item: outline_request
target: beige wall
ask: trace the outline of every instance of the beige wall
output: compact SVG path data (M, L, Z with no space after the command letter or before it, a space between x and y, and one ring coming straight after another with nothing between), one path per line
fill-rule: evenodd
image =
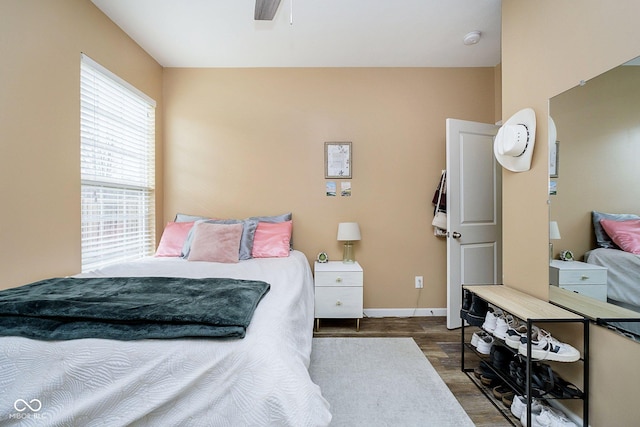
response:
M0 289L19 285L47 277L79 273L81 261L80 240L79 97L80 52L85 53L156 100L158 104L157 125L157 141L162 141L162 69L158 64L107 18L88 0L1 0L0 5L0 266L1 275ZM158 176L162 176L162 147L158 144ZM158 180L158 193L162 195L162 184ZM156 205L162 206L161 196Z
M503 49L502 60L503 118L507 118L522 107L533 107L538 117L538 134L531 172L518 174L503 172L503 208L504 276L506 284L543 298L548 298L548 256L547 155L547 103L549 98L576 85L581 80L587 80L640 54L640 48L637 37L633 37L637 17L640 12L640 3L634 0L607 2L596 0L535 1L503 0ZM640 345L594 325L590 334L591 354L591 407L590 414L592 426L628 426L637 424L640 410L636 402L637 389L640 382Z
M319 251L326 251L331 259L342 259L341 245L336 241L337 223L344 221L356 221L361 225L362 241L355 244L356 256L365 270L364 308L440 308L446 306L446 242L433 236L431 198L445 164L445 119L449 117L494 123L494 68L464 69L342 69L321 69L164 69L166 169L165 221L169 221L178 212L224 217L243 217L292 211L294 220L294 245L313 260ZM324 141L351 141L353 145L352 197L325 197ZM425 276L425 289L419 294L413 285L416 274Z
M366 269L366 307L415 307L419 295L413 288L413 275L425 275L425 285L418 307L444 307L445 258L444 243L430 235L430 197L444 160L444 119L448 117L494 122L494 70L367 69L293 70L168 70L163 71L169 119L166 124L166 202L159 201L166 222L178 211L227 216L294 212L296 244L310 257L325 249L333 259L341 257L335 234L337 221L356 220L362 224L363 241L357 244L357 256ZM162 68L86 0L3 0L0 4L0 216L2 289L44 277L76 273L80 267L79 228L79 53L84 52L158 101L158 141L162 140ZM640 53L633 30L640 6L636 0L605 2L598 0L535 1L503 0L502 116L506 118L523 107L533 107L538 115L538 141L547 141L547 99ZM546 299L547 295L547 150L544 143L537 143L531 172L520 174L504 172L504 283ZM634 399L640 373L640 346L596 326L592 330L592 426L634 425L640 413ZM325 198L322 165L324 140L351 140L354 145L353 197ZM158 146L158 163L163 165L162 146Z
M557 195L551 197L550 218L558 222L562 239L553 243L556 254L563 249L571 249L577 259L581 259L585 252L595 247L595 241L591 217L591 210L614 213L640 213L640 169L638 165L640 154L640 66L621 66L555 97L551 101L551 112L557 127L560 144L560 164Z

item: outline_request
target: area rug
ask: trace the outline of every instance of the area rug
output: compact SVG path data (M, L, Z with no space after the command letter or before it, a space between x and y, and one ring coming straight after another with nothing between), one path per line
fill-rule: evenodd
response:
M314 338L310 369L311 378L319 385L324 396L330 404L330 410L333 416L331 426L355 427L360 426L374 427L381 426L405 427L416 426L424 427L473 426L473 423L412 338Z

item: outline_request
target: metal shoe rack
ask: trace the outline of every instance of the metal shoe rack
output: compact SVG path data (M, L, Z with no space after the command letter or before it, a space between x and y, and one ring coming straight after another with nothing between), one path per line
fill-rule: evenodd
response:
M581 323L583 327L583 348L581 352L581 359L574 363L583 362L583 382L582 395L583 407L582 426L588 426L589 378L589 341L589 321L583 317L504 285L463 285L463 301L465 290L494 306L499 308L526 323L527 327L526 385L524 389L515 383L508 374L493 367L491 363L487 363L490 369L506 384L513 389L516 395L525 395L527 403L527 426L531 426L531 412L533 388L532 377L534 359L531 356L531 333L534 324L547 323ZM469 327L463 319L461 331L461 368L511 424L516 425L510 411L500 406L473 375L474 368L465 366L465 355L468 349L484 360L490 356L478 353L466 338L465 329ZM545 396L540 399L550 400L563 398ZM515 354L519 351L511 349Z

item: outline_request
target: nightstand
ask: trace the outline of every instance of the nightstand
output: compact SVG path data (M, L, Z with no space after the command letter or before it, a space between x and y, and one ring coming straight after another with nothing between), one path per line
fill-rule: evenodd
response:
M607 268L595 265L577 261L570 261L552 260L550 264L549 276L550 284L606 302L607 300Z
M363 316L363 270L358 262L350 263L344 263L340 261L331 261L324 263L315 262L314 271L316 331L320 328L320 318L356 318L356 330L359 331L360 320Z

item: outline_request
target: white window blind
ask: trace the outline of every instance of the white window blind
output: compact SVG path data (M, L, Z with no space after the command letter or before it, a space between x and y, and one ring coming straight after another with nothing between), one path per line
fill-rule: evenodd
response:
M153 254L155 246L155 102L145 95L83 54L81 60L80 110L81 162L81 206L82 270L86 271L113 263L131 260Z

